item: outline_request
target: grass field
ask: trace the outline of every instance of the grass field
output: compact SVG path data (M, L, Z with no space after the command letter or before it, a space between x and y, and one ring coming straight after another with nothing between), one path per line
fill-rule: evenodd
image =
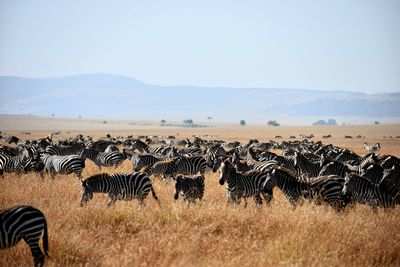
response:
M106 196L97 194L83 209L79 207L81 185L74 176L57 176L53 182L47 177L43 182L39 176L7 174L0 182L0 209L19 204L30 204L42 210L48 220L49 234L49 253L52 258L45 258L48 266L245 266L285 265L292 266L400 266L400 207L387 212L380 209L376 215L368 207L361 205L341 213L334 212L330 207L306 203L294 211L279 190L275 190L273 203L258 210L250 198L248 208L241 206L234 208L226 203L225 187L218 185L219 174L207 173L206 178L206 189L203 203L187 207L181 200L174 201L173 183L155 180L154 187L161 201L161 207L149 194L145 207L140 207L136 200L129 202L117 202L114 207L106 208ZM333 138L322 141L349 148L361 154L366 154L362 149L363 142L381 142L382 153L400 156L400 139L383 137L400 135L400 125L376 126L299 127L234 127L198 129L178 129L174 128L142 129L127 131L109 131L113 135L143 134L160 135L178 134L182 138L196 134L208 139L236 140L245 141L251 138L267 141L280 134L286 141L288 135L314 134L319 141L322 134L332 134ZM23 241L16 247L0 251L0 266L25 266L33 264L29 249ZM83 173L85 178L100 172L93 164L88 161ZM130 172L132 168L127 160L118 170L107 168L102 170L109 172ZM49 132L33 132L27 137L18 132L6 132L24 138L44 137ZM365 136L365 139L344 139L344 134ZM88 132L80 131L98 137L105 136L106 131ZM57 138L76 135L76 130L68 133L63 132Z

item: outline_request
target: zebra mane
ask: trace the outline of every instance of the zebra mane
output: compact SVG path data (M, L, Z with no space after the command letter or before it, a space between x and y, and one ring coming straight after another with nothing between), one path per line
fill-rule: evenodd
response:
M364 176L362 176L353 172L352 172L348 174L347 174L346 178L349 178L349 180L358 180L363 181L367 183L373 184L373 182L368 178Z

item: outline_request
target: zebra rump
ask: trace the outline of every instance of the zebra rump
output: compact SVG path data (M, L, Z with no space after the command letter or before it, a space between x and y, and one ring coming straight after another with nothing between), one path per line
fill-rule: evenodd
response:
M12 208L0 211L0 248L3 249L13 247L22 239L29 245L34 262L34 266L43 266L44 262L44 256L39 245L39 241L43 231L43 248L46 255L48 256L48 238L47 223L45 217L41 211L31 206L18 206Z
M197 176L193 178L189 177L183 177L182 175L178 175L176 178L175 187L175 193L174 198L176 201L179 197L179 193L180 194L184 197L182 198L189 203L189 202L193 202L194 203L196 199L202 200L204 193L205 184L204 183L204 177L203 175Z

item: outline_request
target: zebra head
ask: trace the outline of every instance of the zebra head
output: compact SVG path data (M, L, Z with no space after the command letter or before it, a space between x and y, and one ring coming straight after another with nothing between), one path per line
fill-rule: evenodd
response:
M179 198L179 192L183 189L181 188L182 186L182 181L183 177L182 175L178 175L176 178L175 185L175 192L176 190L174 197L175 201L176 200Z
M352 174L350 173L348 174L347 174L345 178L345 182L343 186L342 193L343 196L347 196L351 195L351 193L354 189L354 179L352 179Z
M220 179L219 181L220 185L223 185L227 179L231 176L233 169L234 171L234 167L232 164L229 160L226 160L221 164L220 169Z
M90 186L87 184L86 179L85 181L81 181L82 185L81 196L80 206L82 207L85 204L90 200L93 198L93 191L92 191Z

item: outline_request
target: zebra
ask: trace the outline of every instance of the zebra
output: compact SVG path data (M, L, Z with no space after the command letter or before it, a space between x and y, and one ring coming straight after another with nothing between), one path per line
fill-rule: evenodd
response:
M155 164L157 162L161 160L161 158L159 158L151 154L143 154L141 155L133 155L131 159L132 163L134 167L134 171L136 172L140 171L143 167L147 166L151 166Z
M247 207L247 197L253 197L257 206L262 205L262 200L260 195L262 195L268 204L272 198L272 190L265 190L265 184L267 180L267 174L262 172L255 171L251 171L243 174L237 172L235 168L229 160L225 160L221 165L220 170L220 179L219 181L220 185L224 185L225 181L227 183L226 187L227 191L228 201L234 205L239 205L242 197L245 202L245 207Z
M196 203L195 202L196 199L202 200L204 193L205 184L204 183L204 177L203 175L197 176L193 178L187 177L183 177L182 175L178 175L176 178L175 187L175 192L174 199L177 200L180 193L183 197L184 201L186 201L188 206L190 202Z
M52 155L57 155L61 156L66 155L76 155L80 153L83 149L84 148L84 144L82 143L73 143L73 144L68 146L58 145L50 145L45 148L45 153Z
M156 147L154 148L149 146L145 143L142 141L137 139L132 142L131 150L133 151L136 149L141 153L145 153L158 154L163 150L165 149L165 146Z
M354 173L351 173L346 176L344 185L342 191L342 195L350 202L355 202L370 205L375 211L377 207L382 207L386 208L394 206L394 200L392 196L388 194L377 185L373 184L369 179Z
M122 163L125 158L124 154L118 151L108 152L99 152L95 150L91 149L84 149L81 153L80 157L84 160L87 158L91 159L100 169L103 165L104 167L115 166L116 169L121 163Z
M301 172L303 174L308 175L308 177L317 177L320 171L320 163L318 162L310 162L305 156L298 152L295 152L294 160L294 164L296 168L298 168Z
M336 175L323 176L311 179L300 179L296 174L285 168L277 167L268 172L268 179L265 185L265 190L272 191L275 186L279 187L286 196L292 206L296 207L299 203L301 199L308 199L321 200L328 203L335 208L340 209L343 204L341 200L342 190L344 182L344 179Z
M381 181L383 177L384 173L383 174L384 170L380 165L374 163L374 164L369 165L369 166L361 171L360 175L367 178L372 182L375 184L379 184Z
M43 266L45 259L41 249L39 245L39 241L43 232L43 248L46 255L48 256L48 236L47 223L44 214L39 209L26 205L24 206L19 206L3 210L0 211L0 248L3 249L12 247L17 245L18 242L22 239L29 245L34 262L34 266Z
M333 161L322 167L322 168L318 175L318 176L331 175L337 175L343 178L345 178L347 173L351 172L348 166L339 161Z
M45 154L41 154L40 157L44 164L44 168L46 172L50 173L53 180L56 173L65 174L69 174L74 173L81 182L82 178L82 174L81 176L82 171L85 166L85 162L81 157L76 155L62 156L53 155Z
M140 204L143 205L145 199L151 190L154 199L159 203L158 198L154 190L149 176L143 173L137 172L128 174L112 174L112 175L105 173L94 175L83 181L82 182L82 186L80 206L82 207L83 205L93 198L93 193L107 193L109 200L107 204L108 207L114 204L118 200L122 200L129 201L135 198L138 199Z
M213 164L208 164L206 160L203 156L199 156L185 157L182 156L177 158L176 163L176 172L177 174L190 175L194 175L198 173L202 175L204 175L207 169L207 167L212 168L214 172L215 171L214 166ZM213 163L216 164L216 162Z
M380 143L376 143L373 145L369 145L366 143L364 143L363 146L364 150L365 150L369 153L375 153L379 151L380 151L381 147L380 148Z
M165 178L170 177L174 177L176 173L176 162L177 158L173 158L175 159L164 160L156 162L153 166L148 165L143 168L142 167L142 172L146 173L148 175L160 176L165 179Z
M26 172L29 167L31 162L32 162L33 158L32 150L30 149L24 148L21 155L16 156L12 157L0 154L0 175L2 176L4 172L8 172L9 173L14 172L19 175L20 173L25 172Z

